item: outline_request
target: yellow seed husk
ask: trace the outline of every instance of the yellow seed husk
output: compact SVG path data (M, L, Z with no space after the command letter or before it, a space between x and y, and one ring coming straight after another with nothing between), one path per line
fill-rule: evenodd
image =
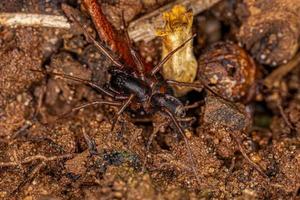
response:
M187 10L184 6L180 5L175 5L171 11L163 13L163 18L165 21L164 27L156 30L158 36L162 37L163 46L162 57L163 59L169 53L173 50L179 46L192 36L192 31L193 13ZM178 81L181 82L192 82L195 80L197 71L197 61L193 53L192 40L181 49L172 56L168 62L164 65L162 70L162 74L165 79ZM173 86L175 96L182 96L192 89L190 88Z

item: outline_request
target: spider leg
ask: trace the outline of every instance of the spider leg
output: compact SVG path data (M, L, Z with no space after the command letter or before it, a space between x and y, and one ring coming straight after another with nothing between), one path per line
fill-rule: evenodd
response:
M116 123L120 115L121 115L131 102L132 100L135 96L134 94L131 94L127 100L122 106L119 110L115 115L113 119L111 130L112 131L113 131Z
M100 86L96 84L91 81L77 77L61 73L49 72L38 70L30 69L31 71L46 74L44 75L49 75L58 76L67 79L83 83L84 84L88 85L104 94L104 95L108 96L117 100L122 100L129 99L127 98L129 97L118 94L116 95L112 92L107 90Z
M84 34L100 51L101 52L106 56L112 61L114 65L120 68L122 68L124 67L113 55L105 46L95 40L87 31L84 27L77 19L73 12L72 8L64 4L63 8L64 12L66 12L69 17L80 27Z
M58 118L57 118L53 121L45 124L48 124L46 125L52 124L58 121L59 120L64 118L68 116L72 113L84 108L99 104L107 105L112 106L120 106L121 104L120 102L116 101L110 101L99 100L95 101L87 103L82 104L73 108L69 111L58 116Z
M192 165L191 167L196 179L198 184L201 185L201 183L200 179L196 170L196 163L193 156L191 148L184 132L182 128L179 124L176 118L173 113L172 113L167 109L163 108L163 112L168 115L173 122L179 132L182 136L184 140L185 144L188 154L189 159Z
M85 140L88 147L88 150L91 156L99 154L98 153L98 151L96 145L95 140L89 136L86 132L84 128L82 128L82 130L83 136Z
M201 99L201 101L193 103L194 104L184 105L183 108L184 110L188 110L196 108L202 105L204 105L204 103Z
M174 54L182 48L196 36L196 34L195 34L189 38L179 46L173 50L161 61L153 68L151 72L150 71L151 76L154 76L163 66L172 56Z
M151 134L147 143L146 150L146 154L143 164L142 168L142 172L145 172L147 161L150 149L150 145L151 145L155 137L159 131L161 127L166 126L169 124L169 121L165 122L163 122L158 125L158 126L154 128L153 132Z
M200 83L192 83L180 82L173 80L167 80L166 82L171 85L174 85L184 87L189 87L197 89L203 87L209 91L211 93L217 97L224 101L229 105L237 110L241 113L244 114L245 112L240 109L235 103L235 102L226 98L225 98L216 92L208 85L204 82L205 81L200 80Z
M144 80L145 80L145 76L144 67L142 60L135 50L134 49L128 33L127 25L124 18L124 11L122 11L121 20L122 18L122 24L123 26L126 39L126 41L130 50L130 52L134 61L136 65L141 79Z

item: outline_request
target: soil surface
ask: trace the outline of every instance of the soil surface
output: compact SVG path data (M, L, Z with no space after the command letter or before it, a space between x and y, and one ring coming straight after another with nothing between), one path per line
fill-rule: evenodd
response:
M118 108L101 105L90 106L75 112L69 112L75 107L88 102L107 98L97 91L81 83L30 71L34 69L70 74L79 78L89 79L102 86L109 81L108 70L110 63L81 33L59 29L35 27L0 28L0 199L52 200L73 199L221 199L299 199L300 175L300 66L296 68L283 78L276 90L257 94L256 98L246 106L239 103L235 106L207 92L192 92L181 99L184 103L202 102L199 106L189 111L187 115L196 118L192 124L185 124L187 135L200 183L196 179L185 143L172 124L168 126L161 126L162 122L168 122L168 118L160 113L149 114L129 109L119 118L113 131L110 125ZM219 20L215 13L220 12L219 7L215 7L195 17L194 22L194 29L198 34L194 42L196 55L199 56L208 44L232 38L227 24ZM161 42L157 39L148 43L141 42L135 45L146 60L155 64L160 60ZM42 6L32 8L30 4L15 6L12 0L10 4L0 3L1 11L9 11L40 12L44 10L51 13L61 13L59 5L61 1L49 5L52 11ZM137 12L126 18L129 20L164 4L167 1L137 1ZM111 20L115 19L114 1L106 1L105 11ZM148 151L147 146L152 131L158 131ZM252 110L249 116L239 110ZM72 1L72 6L80 8L76 1ZM262 77L266 76L270 70L266 65L266 70ZM86 23L92 25L91 20L86 17ZM126 5L120 0L122 6Z

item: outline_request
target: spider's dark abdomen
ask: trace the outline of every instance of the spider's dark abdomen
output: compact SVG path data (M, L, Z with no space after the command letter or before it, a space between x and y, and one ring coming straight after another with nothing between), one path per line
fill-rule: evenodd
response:
M183 108L183 105L180 100L179 100L175 97L171 95L160 93L156 93L151 96L151 103L153 107L162 108L168 109L169 111L179 117L183 117L185 116L185 112Z

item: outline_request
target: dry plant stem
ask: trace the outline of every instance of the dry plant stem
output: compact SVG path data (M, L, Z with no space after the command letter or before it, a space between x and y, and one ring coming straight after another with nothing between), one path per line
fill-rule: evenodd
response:
M278 85L282 78L286 75L292 70L296 67L299 66L300 60L300 53L298 53L291 61L286 64L280 66L276 69L269 75L265 78L264 83L264 84L268 89L272 89L274 86Z
M0 162L0 168L7 167L14 167L19 165L20 164L27 164L34 161L39 160L41 160L43 162L48 162L58 160L72 158L73 156L73 154L63 154L65 155L55 156L48 157L41 155L37 155L25 158L25 159L19 162Z
M43 162L39 163L27 177L19 183L17 187L10 193L10 196L14 195L16 193L20 190L21 187L25 186L25 184L33 180L33 179L38 173L42 168L46 166L46 164L43 160Z
M0 26L31 26L44 27L59 28L66 29L70 29L71 27L66 17L62 16L54 15L38 14L12 13L0 13Z
M175 1L170 3L136 20L131 22L129 26L129 34L132 39L136 42L144 40L146 42L151 40L155 38L156 36L155 32L156 28L156 27L160 27L163 25L163 21L162 16L161 14L169 10L175 5L181 4L182 5L193 10L193 14L196 15L201 12L209 8L220 1L221 0L177 0Z

